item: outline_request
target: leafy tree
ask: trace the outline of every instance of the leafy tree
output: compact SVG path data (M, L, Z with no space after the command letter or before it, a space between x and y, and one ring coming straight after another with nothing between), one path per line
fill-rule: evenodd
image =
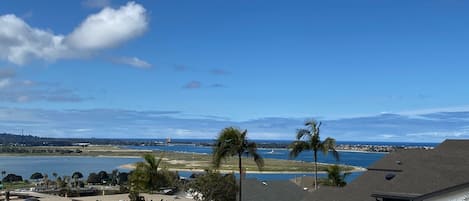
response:
M306 151L313 151L314 164L315 168L315 178L314 182L315 186L315 191L317 188L317 171L318 173L317 156L319 150L325 155L331 150L335 159L339 161L339 156L337 151L335 149L335 139L331 138L327 138L323 141L320 140L320 130L321 122L318 123L314 120L310 120L305 122L305 126L308 128L302 129L298 129L296 137L296 141L293 142L290 146L291 149L290 154L290 158L296 158L301 152Z
M77 171L72 174L72 179L73 177L74 182L73 186L78 187L79 185L79 180L83 178L83 174L80 172Z
M109 176L106 171L100 171L98 174L98 175L100 179L100 183L105 183L109 180Z
M334 166L329 166L327 170L326 170L328 174L328 179L326 184L333 186L342 187L346 185L347 184L345 180L345 178L351 173L345 173L341 174L340 166L336 165L332 165Z
M240 129L232 127L228 127L223 129L216 140L215 145L213 152L213 163L216 168L219 168L221 165L221 161L229 157L238 156L238 165L240 177L239 184L239 201L242 197L242 155L244 154L253 156L254 160L260 170L264 164L263 158L257 153L257 147L256 143L247 141L247 130L241 131Z
M236 201L236 195L238 188L236 184L236 179L234 174L227 174L223 175L218 172L214 171L207 171L205 174L196 176L194 180L192 180L189 184L191 191L194 195L194 199L201 201Z
M3 182L16 182L23 181L23 180L22 176L17 175L13 174L9 174L3 178L2 181Z
M36 180L43 179L43 175L41 173L37 172L33 173L30 177L30 179Z
M98 174L94 173L90 173L87 179L87 183L92 184L96 184L101 183L100 176L99 178Z
M124 172L120 172L118 175L118 183L116 184L121 185L127 183L129 179L129 173Z

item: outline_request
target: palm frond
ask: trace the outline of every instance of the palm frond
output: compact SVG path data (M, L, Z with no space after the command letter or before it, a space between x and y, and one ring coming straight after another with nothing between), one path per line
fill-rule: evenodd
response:
M295 158L302 152L306 150L311 150L311 147L307 142L303 141L294 141L290 146L291 149L290 154L290 158Z
M243 131L243 132L236 128L232 127L227 127L222 130L219 134L219 136L215 142L215 146L213 150L213 157L212 162L215 168L219 168L221 164L221 161L229 157L236 155L241 151L242 151L242 136L244 132L244 136L246 135L247 131Z
M247 153L252 156L253 156L255 162L259 169L261 169L264 165L264 161L261 155L257 153L257 144L253 142L249 142L247 146Z
M335 149L336 143L335 139L328 137L321 143L321 150L326 156L329 151L333 152L332 153L334 158L338 161L339 161L339 154Z
M311 133L310 130L304 129L298 129L297 132L296 138L297 140L301 140L304 137L311 137Z

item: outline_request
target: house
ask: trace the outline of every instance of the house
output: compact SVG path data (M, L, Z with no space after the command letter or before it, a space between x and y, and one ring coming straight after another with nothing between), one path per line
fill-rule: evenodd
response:
M367 172L366 172L344 188L326 188L322 187L318 190L306 196L303 200L306 201L438 201L442 200L449 201L465 201L469 200L469 140L447 140L432 150L402 150L390 153L369 167Z
M299 201L306 196L308 192L301 189L297 185L290 181L260 181L256 179L252 179L248 178L243 180L243 184L242 188L243 192L243 201Z

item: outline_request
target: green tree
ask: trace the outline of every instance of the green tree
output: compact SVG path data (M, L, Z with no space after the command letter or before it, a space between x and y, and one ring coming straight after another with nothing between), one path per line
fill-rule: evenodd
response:
M159 188L163 187L167 187L175 185L175 184L178 179L177 173L171 172L166 169L162 168L159 171L159 166L162 160L161 156L158 161L153 154L144 154L143 157L144 161L136 163L136 168L130 175L131 191L142 192L150 192L159 190Z
M213 163L216 168L219 168L221 165L221 161L229 157L238 156L238 165L240 177L239 184L239 200L241 201L242 197L242 155L246 154L253 157L259 169L263 167L264 163L263 159L257 152L257 147L256 143L247 141L247 130L241 131L240 129L232 127L228 127L223 129L216 140L215 145L213 152Z
M83 174L80 172L77 171L72 174L72 177L74 181L73 187L74 186L78 188L79 187L79 183L80 179L84 178L83 177Z
M33 173L30 177L30 179L36 180L37 181L41 179L43 179L43 175L41 173L37 172Z
M214 171L208 171L204 174L195 177L195 179L190 182L189 187L194 196L194 199L200 201L236 201L236 196L237 190L236 179L234 174L227 174L223 175L218 172Z
M351 173L342 173L341 175L341 171L340 166L336 165L332 165L334 166L329 166L327 170L326 170L328 174L328 179L327 184L333 186L342 187L346 185L347 184L345 180L345 178Z
M313 151L314 167L315 178L314 180L315 190L317 190L317 171L318 173L317 156L319 150L325 155L327 155L329 151L332 151L333 155L336 160L339 160L339 155L335 148L335 139L327 137L324 141L320 141L320 129L321 123L314 120L310 120L305 122L305 126L308 128L298 129L296 136L296 140L290 146L291 149L290 154L290 158L296 158L301 152L306 151Z
M97 174L93 172L94 173L90 173L87 179L87 183L92 184L96 184L101 183L100 177L97 175L99 174Z
M100 179L100 183L107 183L108 179L109 181L109 176L106 171L100 171L98 174L98 175Z

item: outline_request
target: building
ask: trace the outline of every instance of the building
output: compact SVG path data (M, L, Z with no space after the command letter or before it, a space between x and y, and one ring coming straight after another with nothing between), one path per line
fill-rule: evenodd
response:
M290 181L260 181L256 179L248 179L243 179L243 193L242 197L243 197L242 201L299 201L306 196L308 192L301 189L297 185Z
M432 150L404 150L393 152L387 155L368 168L366 172L344 188L334 188L322 187L316 191L306 195L302 200L305 201L441 201L469 201L469 140L447 140Z

